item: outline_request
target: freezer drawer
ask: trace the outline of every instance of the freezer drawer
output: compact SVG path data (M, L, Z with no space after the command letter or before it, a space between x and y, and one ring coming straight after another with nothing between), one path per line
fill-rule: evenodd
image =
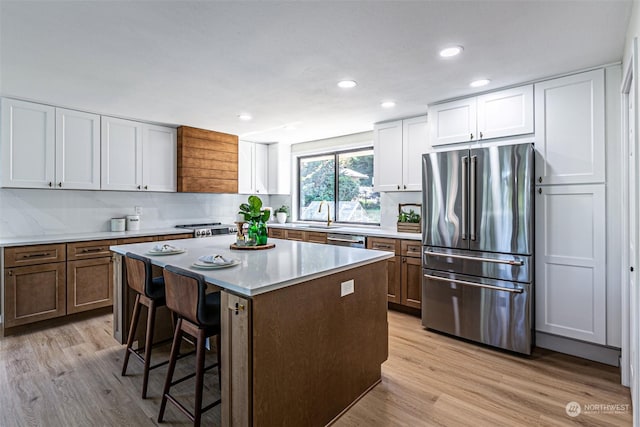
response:
M532 282L533 268L532 270L531 256L483 252L432 247L423 247L423 268L451 272L457 272L469 275L516 282Z
M532 305L533 294L531 284L516 283L423 269L423 286L422 323L427 328L497 347L530 355L533 346L532 337L533 316Z

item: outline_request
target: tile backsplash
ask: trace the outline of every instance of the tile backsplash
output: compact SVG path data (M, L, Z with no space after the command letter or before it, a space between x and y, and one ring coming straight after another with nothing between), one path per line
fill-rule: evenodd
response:
M110 231L110 218L134 214L134 206L142 207L141 222L141 229L172 227L178 224L217 221L232 223L235 219L239 204L246 201L248 195L228 194L166 193L142 192L50 190L24 189L0 189L0 237L9 237L104 231ZM269 196L261 196L265 206L269 206Z

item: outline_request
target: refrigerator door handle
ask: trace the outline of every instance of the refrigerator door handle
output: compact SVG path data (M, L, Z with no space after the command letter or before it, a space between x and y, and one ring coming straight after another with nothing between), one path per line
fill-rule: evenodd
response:
M470 175L470 207L469 220L470 224L469 228L470 240L475 241L476 239L476 176L477 156L471 156Z
M463 156L461 160L462 166L462 202L461 225L461 240L467 240L467 200L468 180L467 176L468 166L468 156Z
M507 288L466 281L435 276L427 274L424 274L424 277L429 279L446 282L458 284L468 286L478 287L488 289L499 291L504 291L512 293L523 293L524 290L521 288Z
M453 254L433 252L429 251L424 251L424 254L428 256L443 257L447 257L457 259L476 261L487 262L501 264L505 264L515 266L520 266L524 265L524 262L520 260L509 260L486 258L469 256Z

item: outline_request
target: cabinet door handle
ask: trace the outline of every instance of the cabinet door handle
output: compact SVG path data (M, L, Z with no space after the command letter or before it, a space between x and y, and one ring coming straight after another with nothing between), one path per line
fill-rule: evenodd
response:
M483 132L480 132L479 135L480 139L484 138L483 137Z
M13 274L12 270L9 270L8 273L9 276L12 276Z
M52 187L52 182L49 182L48 185L50 187Z
M146 184L144 187L145 190L148 190L148 186Z
M404 256L402 259L403 264L404 263L408 262L407 261L407 260Z
M538 190L539 195L540 194L542 194L542 190L540 187Z
M397 185L397 189L399 190L400 189L400 185Z
M138 184L137 189L140 190L141 188L140 184L139 186Z
M470 140L473 140L473 133L470 133Z
M62 182L59 182L58 185L58 187L62 187Z
M103 248L101 247L97 247L99 248L85 248L81 251L84 253L99 252L103 251Z
M405 185L402 186L404 187L402 188L407 189L407 186Z
M538 179L538 182L541 183L542 183L542 179L541 175Z

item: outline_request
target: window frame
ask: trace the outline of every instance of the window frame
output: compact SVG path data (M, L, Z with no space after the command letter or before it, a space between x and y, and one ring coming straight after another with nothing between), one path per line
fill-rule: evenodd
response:
M301 182L300 178L301 164L302 160L316 157L327 156L333 156L334 160L334 165L339 165L338 157L342 154L369 150L373 151L374 149L373 145L334 151L325 152L325 151L298 156L296 160L296 197L297 201L296 212L296 221L310 222L315 223L322 223L327 221L301 219L301 211L300 207L301 197ZM339 194L339 170L336 170L334 177L334 218L331 223L350 225L359 225L380 226L380 222L349 222L341 221L336 218L338 212L337 207L339 202L338 198Z

